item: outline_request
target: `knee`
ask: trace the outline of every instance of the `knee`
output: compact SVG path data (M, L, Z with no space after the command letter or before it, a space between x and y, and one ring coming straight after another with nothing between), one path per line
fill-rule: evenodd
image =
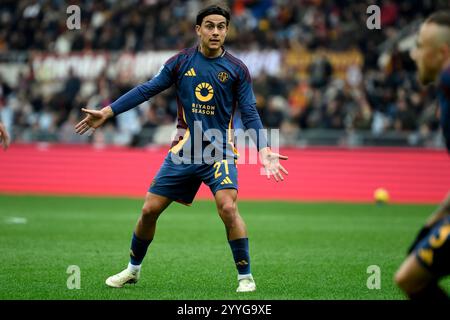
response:
M224 222L228 222L232 223L236 217L236 203L233 201L226 201L222 203L221 203L219 207L219 213L222 218Z
M400 272L398 269L394 276L394 282L399 288L403 290L404 286L405 288L405 283L407 283L407 277L404 276L404 273Z
M145 203L142 209L141 216L144 221L150 221L148 222L155 221L156 221L160 213L151 203Z
M405 294L410 295L414 289L411 282L412 282L407 272L405 272L402 270L398 270L394 276L394 281L398 288L400 288Z

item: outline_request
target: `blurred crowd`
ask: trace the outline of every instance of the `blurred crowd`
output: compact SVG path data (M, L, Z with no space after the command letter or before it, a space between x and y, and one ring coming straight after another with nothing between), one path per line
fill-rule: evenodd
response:
M393 38L414 21L419 21L435 10L448 7L447 1L434 0L380 1L319 0L235 0L226 2L232 11L232 20L226 46L234 51L275 49L286 52L302 48L316 52L341 51L355 48L361 51L364 58L363 65L349 68L344 78L337 78L332 64L325 54L318 54L308 67L307 77L303 79L286 67L279 75L260 74L253 79L258 111L266 128L277 128L295 144L295 138L310 129L366 130L376 135L388 132L411 133L417 144L438 131L438 116L433 87L423 88L417 83L414 64L408 53L400 50L394 45L389 51L384 63L380 63L380 45ZM114 52L139 52L145 50L177 50L194 45L197 41L193 26L196 13L207 1L158 0L100 1L21 0L17 1L2 1L0 5L0 55L38 51L62 54L91 51ZM99 108L108 104L138 83L124 83L105 74L87 84L72 70L64 81L50 94L43 92L30 67L28 71L22 72L17 83L11 84L0 77L0 117L11 133L15 141L49 141L82 142L93 138L73 135L73 126L81 118L80 107ZM173 88L165 92L109 123L96 138L107 143L141 145L157 140L157 130L163 126L173 126L176 118L176 103ZM377 4L381 9L381 30L369 30L366 26L367 6ZM70 5L78 5L81 9L81 30L68 30L66 24L67 15L66 8ZM84 86L90 86L91 90L84 90Z

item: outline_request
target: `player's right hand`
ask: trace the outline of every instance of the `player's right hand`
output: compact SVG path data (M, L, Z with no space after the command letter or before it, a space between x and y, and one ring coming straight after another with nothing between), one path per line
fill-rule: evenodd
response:
M0 142L3 146L3 148L5 151L8 147L10 143L10 139L5 127L4 126L1 122L0 125Z
M109 106L99 110L91 110L83 108L82 107L82 111L86 114L86 117L75 126L76 133L82 135L90 129L94 130L102 125L108 119L113 116L112 110Z

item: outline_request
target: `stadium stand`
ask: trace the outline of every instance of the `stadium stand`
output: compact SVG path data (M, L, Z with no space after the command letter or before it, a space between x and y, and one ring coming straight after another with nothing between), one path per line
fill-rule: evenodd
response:
M353 146L366 145L443 147L439 130L434 88L421 88L414 77L415 68L401 40L408 41L408 31L432 11L448 6L445 0L411 1L284 0L235 0L228 2L234 15L226 47L245 61L252 73L259 111L266 128L281 128L281 144L289 146L320 145L336 145ZM101 108L135 85L152 77L167 58L179 49L195 45L193 29L194 15L205 1L134 0L130 1L79 1L67 3L63 1L1 1L0 10L0 115L15 142L31 142L98 143L134 146L167 143L175 124L176 104L173 91L169 90L132 111L119 117L92 137L81 137L73 134L73 126L81 116L80 109L84 106ZM381 30L372 30L364 27L368 16L366 9L371 3L381 7ZM69 30L66 25L67 14L66 9L70 3L81 7L81 29Z

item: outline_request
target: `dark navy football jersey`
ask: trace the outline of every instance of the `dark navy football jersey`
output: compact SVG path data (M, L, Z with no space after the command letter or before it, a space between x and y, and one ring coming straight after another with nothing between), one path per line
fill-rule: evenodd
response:
M256 107L256 102L252 87L251 78L248 70L244 63L225 50L218 58L207 58L200 52L197 46L182 51L169 59L151 80L138 86L114 102L111 106L115 114L126 111L171 86L175 86L178 106L177 133L169 151L186 159L204 162L204 154L220 158L236 157L237 152L234 147L233 120L236 110L240 111L242 122L247 129L252 129L256 132L263 128ZM258 134L254 139L259 149L268 145L264 136Z

